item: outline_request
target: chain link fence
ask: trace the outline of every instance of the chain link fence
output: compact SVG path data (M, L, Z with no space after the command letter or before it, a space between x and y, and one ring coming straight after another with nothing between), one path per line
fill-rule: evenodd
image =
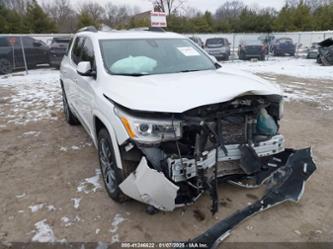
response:
M58 67L63 56L67 50L67 46L72 35L68 34L0 34L0 74L7 74L18 71L24 70L28 74L29 70L41 66L47 66Z
M263 40L266 38L270 37L275 40L281 38L291 38L296 47L295 56L298 57L305 57L308 51L314 43L320 42L328 38L333 37L333 31L313 31L311 32L286 32L264 33L211 33L203 34L205 33L197 34L187 34L187 36L192 37L200 37L204 43L210 38L224 38L228 40L230 44L230 59L238 59L238 51L241 41L246 40L255 40L259 39ZM273 43L269 43L270 46Z
M28 74L29 70L41 66L58 68L62 58L65 53L72 34L0 34L0 74L6 74L18 71L24 71ZM333 31L326 31L324 32L299 32L277 33L224 33L190 34L185 35L189 37L200 37L204 43L205 43L208 38L224 38L228 40L230 49L230 59L233 60L239 59L238 51L240 46L241 41L259 39L263 40L268 39L291 38L296 47L295 54L296 57L305 57L313 43L318 43L330 37L333 37ZM268 56L272 56L272 53L268 53ZM272 52L270 48L267 51Z

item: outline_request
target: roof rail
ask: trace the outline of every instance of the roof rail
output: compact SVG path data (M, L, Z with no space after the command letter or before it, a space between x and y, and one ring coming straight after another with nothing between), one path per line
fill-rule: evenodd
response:
M144 31L159 32L166 32L163 28L157 27L139 27L130 29L128 30L132 31Z
M160 27L150 27L149 26L148 31L157 32L166 32L165 29L164 29Z
M84 27L78 30L78 32L97 32L99 31L95 28L97 27L91 26L87 26L85 27Z

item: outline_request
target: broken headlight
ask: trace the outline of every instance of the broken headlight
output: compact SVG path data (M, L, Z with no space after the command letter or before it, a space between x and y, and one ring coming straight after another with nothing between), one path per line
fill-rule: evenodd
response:
M115 107L115 114L119 117L129 136L134 140L140 143L158 143L167 141L176 140L180 139L182 135L181 125L181 121L179 120L151 118L141 117L134 116L123 111Z

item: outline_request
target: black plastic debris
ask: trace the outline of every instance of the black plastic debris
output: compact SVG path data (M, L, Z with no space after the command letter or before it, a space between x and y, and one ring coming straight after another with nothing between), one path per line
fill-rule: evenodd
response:
M269 178L265 180L268 186L266 193L261 199L239 211L236 212L227 218L222 220L202 234L187 242L188 246L194 243L199 243L206 244L208 248L215 248L236 226L249 217L269 208L287 201L291 201L295 202L299 201L302 196L304 191L305 183L316 169L315 163L313 162L310 148L298 150L297 151L289 149L275 156L272 160L280 164L287 158L285 165L281 166L277 165ZM260 180L265 178L263 175Z

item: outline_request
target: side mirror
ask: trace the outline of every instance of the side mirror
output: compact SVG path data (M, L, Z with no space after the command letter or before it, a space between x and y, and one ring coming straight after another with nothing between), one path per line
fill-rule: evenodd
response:
M81 63L80 61L77 67L77 71L79 75L84 76L88 76L92 77L96 76L96 72L94 72L91 66L91 63L88 61L82 61Z

